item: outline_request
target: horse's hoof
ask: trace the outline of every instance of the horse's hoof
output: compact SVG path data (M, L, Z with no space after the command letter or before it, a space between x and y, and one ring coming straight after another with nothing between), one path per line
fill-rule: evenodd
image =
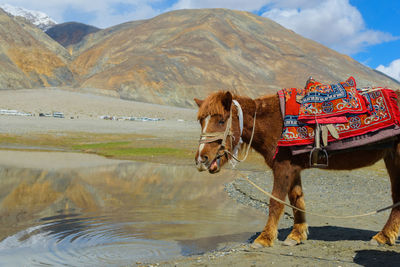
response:
M370 243L376 246L377 243L380 246L386 245L390 245L391 246L395 244L395 241L398 235L396 231L396 233L391 232L393 233L382 234L384 233L382 231L377 234L371 239Z
M372 238L369 243L370 245L375 246L380 246L383 244L381 244L376 240Z
M283 243L283 245L288 246L295 246L299 244L297 241L290 238L286 238L286 239Z
M260 249L265 247L263 245L259 243L253 242L254 243L250 244L250 247L253 249Z
M384 246L388 243L381 243L377 240L373 238L372 238L369 243L370 245L375 246ZM388 245L390 245L389 243Z

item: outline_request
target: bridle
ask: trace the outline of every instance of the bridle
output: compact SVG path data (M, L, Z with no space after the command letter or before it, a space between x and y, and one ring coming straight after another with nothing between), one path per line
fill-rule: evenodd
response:
M233 149L233 153L226 148L226 142L229 137L232 145L235 138L232 131L232 106L231 104L229 117L227 121L225 130L220 132L213 132L211 133L203 132L200 136L199 144L203 144L210 143L218 141L222 141L217 151L214 159L218 159L224 156L228 157L229 154L235 161L240 162L246 159L253 139L255 128L256 114L256 110L255 112L253 122L253 127L251 137L246 153L245 157L242 159L238 159L237 155L240 145L244 142L242 141L243 123L243 113L240 105L237 100L232 100L232 103L236 106L238 113L240 132L240 136L239 140L237 144Z

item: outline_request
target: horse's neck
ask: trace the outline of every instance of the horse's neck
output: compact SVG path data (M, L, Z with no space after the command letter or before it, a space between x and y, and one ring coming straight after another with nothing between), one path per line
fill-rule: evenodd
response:
M245 101L241 101L245 105L243 110L244 116L244 129L242 138L244 142L249 143L252 134L254 117L256 110L256 123L253 141L251 145L256 151L263 155L267 164L271 166L275 153L276 153L277 143L281 136L283 124L282 116L280 110L279 100L277 95L272 95L259 98L255 100L250 100L253 102Z

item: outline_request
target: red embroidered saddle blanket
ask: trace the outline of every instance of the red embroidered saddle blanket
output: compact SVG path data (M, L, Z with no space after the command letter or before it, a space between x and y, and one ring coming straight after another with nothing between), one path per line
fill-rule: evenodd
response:
M357 92L355 79L351 76L347 81L336 84L326 85L320 83L311 78L307 82L303 92L297 92L298 95L301 94L301 100L298 120L305 123L322 123L326 124L335 123L343 123L347 122L345 115L352 114L359 114L367 112L367 108L363 97Z
M346 82L330 85L323 85L313 80L308 81L305 89L299 89L293 88L287 89L283 89L278 92L281 104L281 108L283 112L284 124L282 135L277 146L294 146L314 144L315 140L315 123L324 124L333 124L339 135L339 140L328 134L328 143L332 142L363 135L385 129L396 127L400 125L400 113L397 104L397 95L392 90L383 88L375 88L362 94L356 87L356 82L352 76ZM392 133L392 136L400 133L398 130Z

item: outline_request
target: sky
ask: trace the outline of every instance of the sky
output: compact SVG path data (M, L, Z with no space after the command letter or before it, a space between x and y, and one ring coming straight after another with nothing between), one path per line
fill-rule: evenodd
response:
M400 0L394 0L95 0L0 0L0 4L6 4L44 12L59 23L70 21L80 22L103 28L129 21L151 18L168 11L180 9L211 8L226 8L251 12L260 16L269 18L305 37L312 39L339 52L350 56L365 65L383 72L400 81Z

